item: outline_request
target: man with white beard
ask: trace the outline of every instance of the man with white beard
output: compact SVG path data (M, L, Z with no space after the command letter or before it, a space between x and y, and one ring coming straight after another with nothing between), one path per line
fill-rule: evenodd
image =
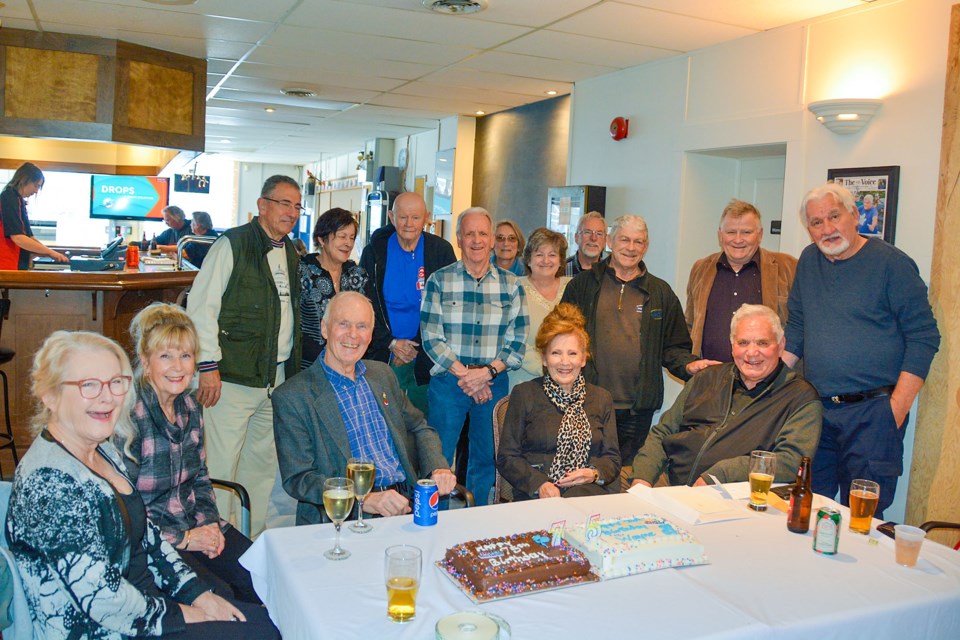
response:
M922 386L941 338L927 296L927 289L913 260L900 250L873 236L869 239L858 234L859 213L850 191L832 182L807 192L799 212L813 242L801 254L789 299L784 360L791 368L802 356L805 375L817 390L824 405L821 439L813 463L813 491L831 497L839 491L841 504L848 505L851 479L861 478L876 481L881 489L875 518L893 501L898 477L902 474L903 436L909 410Z

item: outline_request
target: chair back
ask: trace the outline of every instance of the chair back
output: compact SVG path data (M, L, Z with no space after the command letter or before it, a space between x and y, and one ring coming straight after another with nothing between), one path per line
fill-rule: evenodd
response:
M498 401L493 410L493 426L494 456L497 457L498 453L502 430L506 415L509 403L509 395ZM513 491L512 486L503 479L500 473L499 469L497 469L495 480L493 503L508 502L513 501Z
M0 558L6 561L9 579L13 589L13 597L10 604L9 615L11 626L2 630L4 640L30 640L34 638L32 621L29 610L24 589L15 559L7 547L6 532L6 518L12 483L4 481L0 483L0 524L4 528L0 535Z

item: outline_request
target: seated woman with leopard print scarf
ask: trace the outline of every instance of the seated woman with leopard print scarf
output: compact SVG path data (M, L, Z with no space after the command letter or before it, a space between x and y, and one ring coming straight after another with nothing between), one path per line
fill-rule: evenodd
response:
M541 354L546 375L518 385L512 391L502 433L496 466L503 478L513 486L515 500L556 497L575 497L619 492L620 455L617 442L615 414L611 395L606 390L585 382L581 372L589 355L589 341L583 316L575 306L563 302L546 316L537 334L536 345Z

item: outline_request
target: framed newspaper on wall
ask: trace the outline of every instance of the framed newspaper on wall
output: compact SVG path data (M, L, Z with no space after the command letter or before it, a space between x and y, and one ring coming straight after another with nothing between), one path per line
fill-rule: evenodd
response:
M880 238L893 245L895 238L898 194L899 166L884 166L880 167L828 169L828 180L845 187L852 193L859 215L858 231L861 235Z

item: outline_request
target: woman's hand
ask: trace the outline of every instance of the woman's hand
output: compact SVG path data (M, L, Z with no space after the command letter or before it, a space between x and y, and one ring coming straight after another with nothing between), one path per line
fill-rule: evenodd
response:
M245 622L246 619L240 610L226 600L210 591L208 591L197 597L190 607L199 609L209 617L208 619L216 621L236 621Z
M593 483L599 478L597 470L586 468L581 468L569 472L556 482L557 486L564 489L579 485Z
M185 622L189 624L214 621L208 614L200 608L188 605L180 604L180 607L184 617Z
M184 538L183 544L178 548L182 549L202 553L210 558L215 558L221 554L225 544L225 540L218 523L212 523L212 524L190 530Z
M544 498L560 497L560 491L558 487L554 484L549 482L544 482L540 487L538 491L539 498L543 499Z

